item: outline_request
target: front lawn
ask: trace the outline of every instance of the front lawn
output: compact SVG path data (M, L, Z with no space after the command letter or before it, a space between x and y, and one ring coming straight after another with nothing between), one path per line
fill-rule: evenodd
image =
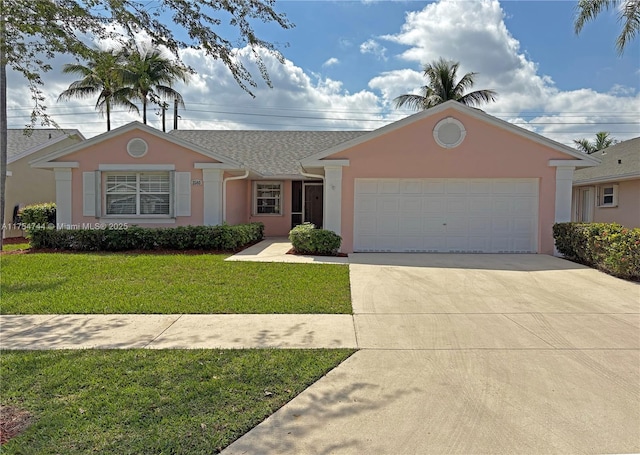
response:
M41 454L158 454L162 453L203 454L217 453L256 425L350 355L353 350L171 350L163 351L141 350L103 351L43 351L29 352L3 351L0 357L1 383L0 404L30 412L33 424L20 435L1 447L2 454L36 453Z
M1 257L0 296L0 314L113 314L249 313L351 313L348 267L344 265L234 262L224 262L226 255L204 254L157 254L38 253L34 254L6 254Z

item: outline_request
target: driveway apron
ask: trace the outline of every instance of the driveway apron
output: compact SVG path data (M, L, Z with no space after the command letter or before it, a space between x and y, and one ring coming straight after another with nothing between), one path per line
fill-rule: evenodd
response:
M640 286L561 259L538 255L351 254L350 267L354 319L359 351L251 431L227 448L223 454L293 454L588 453L640 453Z

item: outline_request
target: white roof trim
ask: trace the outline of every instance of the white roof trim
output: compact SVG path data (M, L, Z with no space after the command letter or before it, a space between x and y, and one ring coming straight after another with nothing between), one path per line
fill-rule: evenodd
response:
M225 163L200 163L196 162L193 167L196 169L213 169L236 170L245 170L245 168L232 165Z
M136 121L97 136L44 156L28 163L35 167L51 167L41 165L45 164L52 165L51 161L81 150L85 148L105 141L123 134L137 129L174 144L191 150L198 153L221 162L239 168L244 167L230 158L212 152L198 145L175 136L165 133Z
M44 149L50 146L63 141L74 136L78 136L81 142L85 141L86 139L78 129L72 129L67 133L51 139L44 142L21 152L8 159L7 164L10 164L25 157Z
M636 179L640 179L640 171L631 173L613 176L595 177L595 178L580 180L574 180L573 186L581 186L585 185L612 182L631 180Z
M575 167L592 167L596 166L600 164L600 160L596 160L596 162L590 162L586 163L581 160L549 160L548 165L552 167L562 167L566 166Z
M448 109L452 109L510 132L578 159L582 162L579 166L588 166L588 163L599 164L598 160L577 150L515 125L492 116L480 110L466 106L459 102L450 100L432 108L422 111L353 139L310 156L300 162L304 165L310 161L321 160L332 155L361 144L431 116L436 116Z

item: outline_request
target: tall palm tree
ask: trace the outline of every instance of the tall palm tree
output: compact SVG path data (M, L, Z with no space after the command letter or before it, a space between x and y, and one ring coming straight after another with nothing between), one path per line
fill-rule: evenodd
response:
M471 92L466 92L473 86L476 73L467 73L456 83L459 63L441 58L424 66L424 75L429 81L427 85L421 87L421 94L405 94L394 99L396 108L407 107L416 110L424 110L445 102L449 100L454 100L469 106L479 105L485 102L495 101L497 94L494 90L478 90Z
M184 101L179 92L172 88L172 84L178 80L187 82L191 73L189 69L162 55L159 49L149 46L138 47L133 45L133 51L127 57L125 82L134 92L136 98L142 102L143 124L147 124L147 106L149 102L162 107L164 100L177 100L179 105L184 106Z
M608 132L598 132L594 141L592 142L586 139L573 140L577 148L584 153L591 154L609 147L617 143L618 141L610 137Z
M106 114L108 132L111 128L111 108L116 105L125 106L129 111L139 112L138 108L130 99L132 91L124 85L122 53L116 50L103 51L95 50L94 58L85 65L79 63L73 64L64 64L63 73L79 75L83 78L70 84L69 88L59 95L58 101L65 101L74 98L90 98L98 94L96 108L102 114Z
M576 7L577 15L574 26L576 35L580 33L586 22L593 20L603 11L613 8L618 8L618 20L622 25L622 30L616 41L616 47L619 54L622 54L627 43L633 39L640 32L640 0L579 0Z

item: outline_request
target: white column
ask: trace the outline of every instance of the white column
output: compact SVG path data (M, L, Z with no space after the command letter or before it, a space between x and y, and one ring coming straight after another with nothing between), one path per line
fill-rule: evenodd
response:
M555 223L570 222L572 218L572 193L573 175L575 168L574 166L558 166L556 169L556 183L555 206Z
M324 196L323 219L323 228L334 232L341 236L341 213L342 191L342 166L325 166Z
M56 187L56 221L57 225L68 224L72 224L72 172L71 168L55 168L54 171Z
M203 214L204 212L204 225L218 225L222 223L222 195L223 169L203 169L204 203Z

